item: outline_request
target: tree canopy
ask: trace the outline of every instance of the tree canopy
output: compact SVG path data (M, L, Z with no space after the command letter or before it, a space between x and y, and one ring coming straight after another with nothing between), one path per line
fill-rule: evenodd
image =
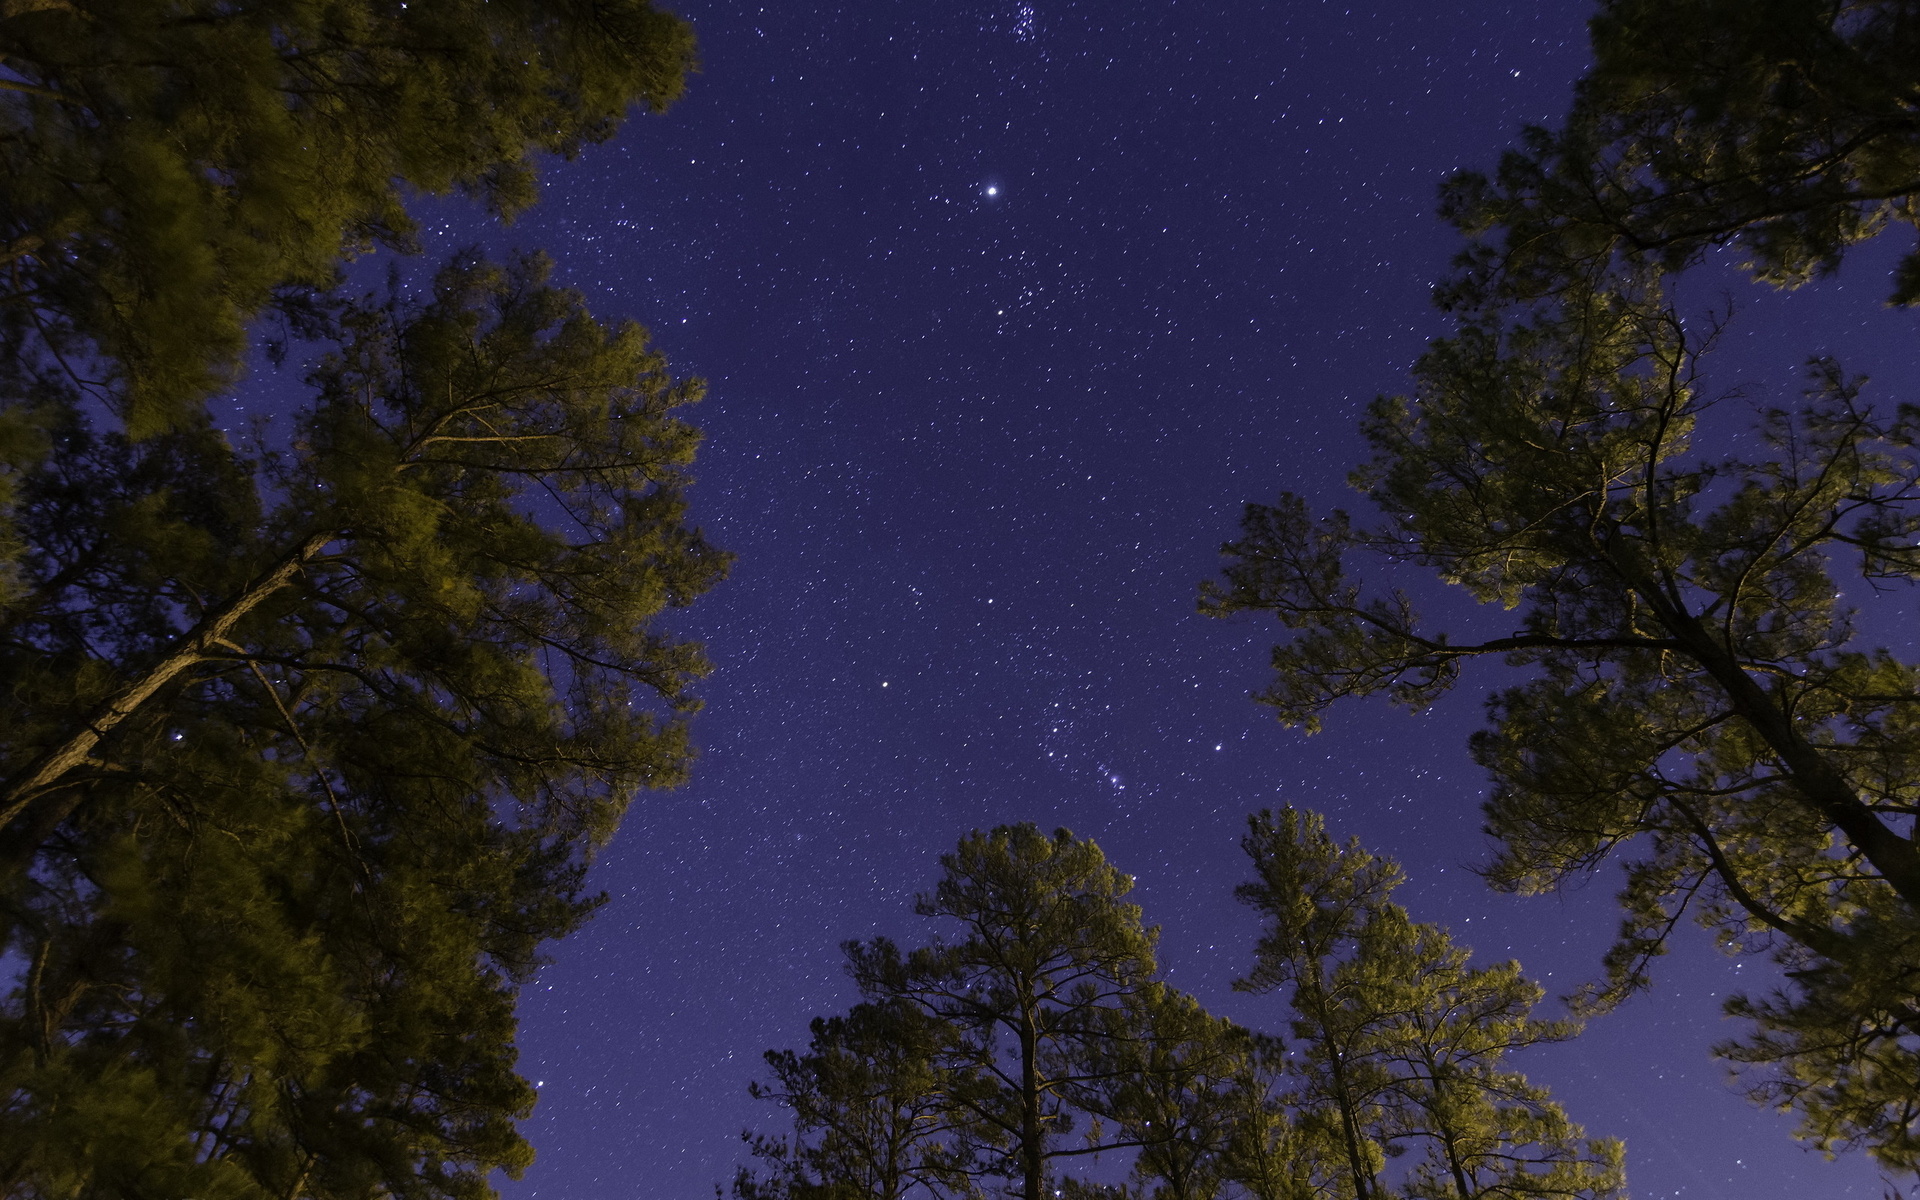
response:
M1100 1085L1106 1076L1102 1044L1123 1033L1110 1022L1153 974L1153 933L1141 927L1139 907L1121 901L1132 881L1108 864L1097 846L1059 829L1050 838L1030 824L972 834L940 861L945 873L934 891L916 902L916 912L957 922L964 936L902 953L888 941L848 946L851 970L864 992L909 1003L956 1033L952 1052L969 1085L950 1092L948 1103L964 1114L980 1172L1015 1179L1021 1200L1040 1200L1052 1159L1100 1152L1104 1142L1071 1143L1077 1094Z
M153 0L22 0L0 7L0 264L7 272L0 314L0 390L14 398L50 384L87 388L112 401L137 437L184 419L191 405L231 378L246 346L247 324L280 289L329 286L342 255L411 245L410 193L462 190L507 216L531 202L539 154L566 153L610 135L633 104L661 108L679 94L694 51L690 27L642 0L437 0L433 3Z
M48 456L21 477L13 592L0 620L0 752L7 769L0 807L0 939L30 967L0 1014L0 1078L13 1101L0 1114L0 1188L16 1196L487 1196L489 1171L524 1167L531 1153L512 1125L534 1098L513 1070L515 990L538 962L538 944L574 928L594 906L581 874L638 787L675 783L688 767L689 682L705 669L699 649L657 626L657 616L711 585L727 563L684 519L685 471L699 437L679 416L698 388L673 380L637 325L601 326L573 294L547 286L539 257L501 267L468 256L446 268L427 299L400 290L332 306L296 440L284 451L234 447L202 417L137 441L66 415Z
M1474 257L1476 268L1498 274L1508 295L1538 294L1571 279L1598 280L1625 263L1684 270L1716 246L1736 245L1755 278L1789 286L1836 268L1849 247L1896 224L1916 225L1915 197L1920 194L1920 134L1914 123L1915 94L1920 93L1920 14L1905 0L1603 0L1591 24L1594 65L1578 85L1569 117L1559 129L1531 128L1491 176L1465 171L1447 183L1442 210L1465 228L1489 238ZM1920 249L1902 258L1891 293L1898 304L1920 300Z
M1525 1197L1615 1197L1624 1193L1623 1147L1617 1139L1587 1139L1545 1092L1505 1064L1508 1053L1574 1036L1576 1025L1532 1017L1543 990L1522 976L1517 962L1470 968L1470 953L1436 925L1415 924L1391 896L1404 877L1396 863L1371 856L1354 839L1341 847L1327 835L1319 815L1290 809L1253 815L1245 844L1257 877L1236 893L1264 918L1253 970L1235 986L1254 992L1284 991L1293 1013L1295 1104L1305 1112L1304 1131L1321 1143L1321 1157L1339 1164L1340 1195L1365 1200L1399 1196L1424 1200L1520 1200ZM1388 1159L1418 1152L1401 1166L1398 1186L1384 1178Z
M728 561L686 519L687 468L700 437L682 418L699 385L673 379L637 324L601 325L535 254L501 265L459 255L428 287L344 297L342 263L358 253L414 250L408 202L419 193L462 191L506 219L532 201L538 160L608 137L636 104L658 109L679 95L694 49L687 23L640 0L449 0L430 4L24 0L0 4L0 730L0 955L21 965L0 1010L0 1191L16 1197L483 1197L532 1158L515 1125L535 1099L515 1070L515 1002L546 941L574 929L596 905L582 876L636 790L684 778L701 652L660 620L719 579ZM268 310L308 349L310 401L242 439L214 426L204 401L232 384Z
M1262 914L1265 928L1246 990L1279 993L1290 1014L1291 1045L1217 1017L1152 973L1152 937L1134 906L1117 902L1129 884L1090 842L1024 825L971 834L943 861L944 879L917 907L962 933L906 952L886 940L845 946L863 999L846 1016L816 1019L808 1053L768 1052L775 1083L753 1090L792 1111L791 1138L746 1137L769 1174L739 1173L735 1200L977 1200L999 1179L1001 1195L1099 1200L1496 1200L1616 1197L1621 1186L1620 1143L1586 1139L1551 1100L1503 1061L1510 1051L1571 1035L1572 1026L1531 1017L1541 992L1511 963L1475 968L1440 928L1415 924L1387 898L1400 877L1395 865L1331 841L1313 814L1257 815L1246 843L1257 875L1239 894ZM1412 1146L1422 1151L1390 1179L1382 1165Z
M755 1156L772 1167L766 1178L742 1167L733 1185L737 1200L901 1200L921 1188L971 1195L976 1164L965 1134L965 1118L949 1098L975 1088L967 1067L953 1055L956 1032L909 1001L890 999L858 1004L844 1016L815 1018L808 1052L770 1051L765 1057L774 1082L750 1087L755 1098L775 1101L793 1112L793 1137L747 1137Z
M1893 1170L1920 1170L1920 847L1914 843L1917 667L1873 638L1857 603L1913 584L1920 519L1919 408L1875 399L1866 382L1829 357L1811 361L1797 400L1755 403L1744 431L1705 383L1724 316L1687 314L1673 302L1674 276L1718 243L1739 241L1762 280L1792 284L1833 265L1850 244L1911 215L1913 127L1910 5L1609 3L1593 23L1598 59L1562 132L1533 133L1492 182L1469 175L1450 184L1449 210L1475 239L1440 297L1456 323L1416 364L1413 394L1376 401L1362 425L1372 453L1351 477L1379 517L1315 516L1298 495L1248 507L1219 583L1204 586L1206 612L1272 612L1293 634L1273 651L1274 682L1258 696L1285 721L1312 727L1341 698L1375 694L1424 707L1456 684L1467 661L1490 656L1516 669L1493 693L1471 751L1493 779L1485 817L1499 850L1486 872L1498 887L1535 892L1624 858L1626 921L1587 1004L1599 1009L1648 984L1648 965L1689 914L1734 948L1772 949L1788 971L1776 995L1732 1002L1755 1032L1721 1050L1746 1065L1756 1097L1799 1110L1802 1136L1827 1149L1861 1144ZM1409 593L1365 584L1354 560L1419 568L1504 616L1483 634L1455 636L1427 625Z

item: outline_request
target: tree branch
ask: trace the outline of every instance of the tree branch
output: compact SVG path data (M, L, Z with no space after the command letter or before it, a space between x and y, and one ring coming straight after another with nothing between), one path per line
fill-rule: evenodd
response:
M0 792L0 829L13 821L38 797L59 784L67 773L86 762L93 748L155 694L194 665L207 660L245 616L286 585L324 546L338 536L337 531L324 531L310 535L228 601L205 614L173 652L100 703L83 721L82 727L42 753L8 781Z

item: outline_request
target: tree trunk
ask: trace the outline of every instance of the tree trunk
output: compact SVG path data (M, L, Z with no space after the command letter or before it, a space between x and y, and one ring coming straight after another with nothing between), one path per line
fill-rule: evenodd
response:
M1769 745L1787 772L1794 787L1808 804L1836 827L1908 905L1920 911L1920 854L1913 842L1895 832L1861 801L1856 791L1819 749L1804 739L1780 706L1748 675L1731 651L1709 632L1696 617L1632 566L1608 556L1625 581L1651 608L1703 670L1724 691L1734 711Z
M1021 1160L1023 1176L1022 1200L1041 1200L1042 1176L1042 1152L1040 1128L1040 1091L1037 1063L1037 1032L1033 1006L1028 1005L1023 1012L1020 1032L1021 1066Z
M1312 1019L1319 1028L1323 1049L1326 1053L1336 1095L1334 1099L1340 1111L1342 1132L1354 1185L1356 1200L1373 1200L1377 1188L1372 1174L1366 1167L1359 1143L1360 1139L1357 1116L1344 1071L1344 1061L1328 1027L1326 998L1320 986L1319 964L1314 962L1312 975L1302 971L1297 974L1312 1006Z

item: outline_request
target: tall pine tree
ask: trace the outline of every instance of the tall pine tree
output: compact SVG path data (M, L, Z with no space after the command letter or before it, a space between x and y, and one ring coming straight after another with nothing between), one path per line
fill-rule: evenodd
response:
M1292 1047L1219 1018L1151 974L1151 940L1133 906L1117 903L1127 885L1091 843L1018 825L970 835L944 862L941 888L919 902L923 914L959 920L966 936L904 953L887 940L847 944L852 972L867 999L844 1017L816 1021L810 1052L768 1054L777 1082L755 1091L793 1110L791 1139L748 1138L772 1174L740 1173L736 1200L884 1200L982 1196L997 1177L1010 1197L1057 1195L1086 1200L1615 1200L1623 1186L1619 1142L1585 1139L1546 1094L1504 1063L1508 1051L1570 1036L1574 1027L1531 1017L1541 992L1510 963L1476 969L1439 928L1414 924L1391 899L1399 868L1327 837L1317 817L1289 810L1255 816L1247 843L1258 877L1239 892L1267 918L1248 990L1282 993L1291 1010ZM1117 1171L1058 1171L1057 1164L1104 1154L1120 1158L1131 1181L1113 1182Z
M887 940L849 947L854 975L865 993L909 1002L956 1031L956 1064L980 1082L954 1096L993 1172L1015 1181L1020 1200L1042 1200L1051 1161L1111 1150L1111 1143L1072 1144L1076 1092L1097 1085L1113 1064L1096 1049L1117 1035L1111 1020L1152 977L1154 932L1141 927L1139 907L1123 901L1132 881L1110 865L1096 845L1059 829L1051 837L1027 823L970 835L941 860L944 874L933 892L918 899L916 912L957 924L962 936L902 953Z
M1483 1200L1487 1198L1620 1196L1625 1183L1619 1142L1586 1139L1542 1090L1503 1063L1508 1051L1573 1036L1573 1025L1531 1018L1542 991L1521 976L1515 963L1472 969L1467 954L1436 926L1415 924L1390 897L1403 878L1396 864L1369 855L1354 842L1335 844L1317 815L1291 809L1254 815L1245 844L1257 877L1238 892L1265 920L1254 969L1239 985L1251 991L1282 991L1294 1010L1296 1101L1347 1169L1339 1195L1361 1200ZM1386 1158L1418 1149L1396 1184L1385 1175Z
M737 1200L903 1200L913 1193L976 1197L975 1164L958 1122L964 1119L955 1097L975 1086L964 1065L953 1065L954 1029L910 1003L882 1001L858 1004L845 1016L815 1019L808 1052L770 1051L765 1056L773 1081L750 1089L755 1098L773 1100L792 1112L792 1138L745 1136L755 1155L769 1166L764 1176L741 1168L732 1191Z
M679 416L698 388L673 380L638 326L602 327L531 258L505 268L467 257L447 267L426 299L399 292L337 307L291 451L237 448L201 418L137 441L69 416L53 430L60 451L21 478L15 593L0 615L0 761L0 940L27 965L0 1012L0 1188L18 1197L486 1197L490 1172L524 1167L531 1151L514 1127L534 1096L514 1071L515 993L539 961L538 945L575 927L594 906L581 874L636 790L682 779L700 652L659 623L722 574L727 560L685 522L686 469L699 437Z
M1072 1091L1077 1107L1111 1124L1135 1151L1132 1176L1151 1200L1213 1200L1228 1183L1227 1149L1245 1107L1239 1090L1253 1084L1265 1044L1251 1032L1208 1013L1195 999L1156 980L1131 992L1119 1007L1101 1015L1104 1036L1087 1044L1088 1082Z
M1354 844L1343 850L1330 841L1317 817L1286 808L1277 818L1265 813L1254 816L1245 846L1254 863L1256 880L1236 888L1236 896L1259 911L1265 920L1252 971L1234 986L1247 992L1282 992L1294 1014L1295 1075L1300 1084L1293 1102L1304 1111L1306 1132L1328 1145L1344 1167L1346 1194L1356 1200L1379 1200L1386 1195L1381 1178L1385 1154L1386 1107L1393 1083L1378 1052L1377 1027L1387 1015L1347 964L1366 924L1400 882L1398 867L1371 857Z

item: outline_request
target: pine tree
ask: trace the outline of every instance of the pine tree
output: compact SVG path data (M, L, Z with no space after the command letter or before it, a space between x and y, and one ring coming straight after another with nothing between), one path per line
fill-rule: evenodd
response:
M1565 606L1585 644L1580 665L1543 653L1553 683L1504 695L1480 752L1502 783L1495 826L1510 843L1501 878L1511 887L1547 887L1641 833L1654 851L1631 866L1623 937L1610 959L1609 1001L1636 984L1689 903L1729 948L1772 948L1790 982L1769 998L1735 997L1727 1006L1756 1030L1719 1050L1744 1065L1754 1098L1801 1112L1800 1135L1827 1149L1863 1145L1892 1170L1920 1172L1920 856L1913 835L1912 663L1861 638L1855 612L1838 602L1913 581L1914 415L1908 405L1875 407L1837 362L1813 359L1805 406L1763 408L1754 429L1760 453L1682 461L1687 435L1703 407L1691 393L1702 349L1659 296L1669 277L1732 245L1757 281L1788 288L1837 269L1854 246L1916 220L1920 151L1911 111L1920 73L1920 15L1908 0L1606 1L1592 24L1595 61L1561 130L1532 130L1491 179L1470 172L1449 183L1444 207L1473 240L1443 297L1488 346L1466 358L1574 362L1599 387L1560 383L1574 403L1511 405L1507 422L1515 431L1558 407L1553 423L1580 431L1611 424L1615 443L1639 442L1642 462L1595 489L1566 489L1559 502L1595 515L1589 547L1556 530L1559 547L1514 571L1502 590L1563 603L1569 589L1532 582L1548 576L1599 578L1610 599ZM1651 369L1617 361L1590 365L1588 316L1610 308L1657 332L1630 338ZM1580 763L1541 731L1577 727L1606 766L1602 781L1577 782ZM1920 302L1920 252L1906 251L1893 274L1892 303ZM1660 692L1654 673L1685 683L1644 718L1622 711L1631 691ZM1498 459L1504 440L1473 433L1468 452ZM1715 490L1734 499L1696 513L1696 497ZM1514 494L1499 471L1475 490ZM1637 388L1666 400L1617 403ZM1634 617L1590 619L1604 606ZM1565 439L1582 458L1588 437ZM1648 650L1670 643L1657 668Z
M745 1136L755 1155L771 1166L768 1176L757 1177L743 1167L732 1189L738 1200L901 1200L918 1187L954 1197L976 1197L971 1163L953 1125L952 1092L970 1082L948 1067L954 1031L909 1003L883 1002L857 1004L846 1016L815 1019L808 1053L770 1051L765 1055L774 1082L751 1087L755 1098L774 1100L793 1112L792 1139Z
M682 779L700 650L661 626L660 613L704 591L727 563L684 519L685 470L699 437L677 412L699 389L673 381L637 326L603 328L531 258L503 269L467 257L441 273L431 297L334 298L340 262L365 250L412 250L411 194L461 190L508 217L531 201L536 160L607 137L636 103L660 108L680 92L693 48L687 24L638 0L462 0L425 4L32 0L0 6L0 266L0 676L0 952L26 965L0 1007L0 1192L19 1197L484 1196L532 1155L514 1127L534 1098L514 1069L514 999L546 940L575 928L595 906L581 875L636 789ZM284 445L236 444L212 425L203 402L234 378L250 326L269 304L323 351Z
M1585 1140L1548 1096L1503 1063L1507 1051L1571 1035L1573 1026L1531 1018L1541 992L1510 963L1480 969L1436 927L1412 924L1390 898L1399 868L1328 839L1317 817L1291 811L1254 817L1248 844L1260 877L1240 893L1268 918L1248 990L1283 992L1293 1011L1294 1048L1221 1019L1152 975L1152 934L1120 899L1128 884L1090 843L1020 825L969 835L944 862L940 889L918 902L922 914L961 921L966 936L904 953L890 942L847 943L851 972L867 999L847 1017L816 1021L809 1054L769 1053L777 1083L755 1090L794 1111L791 1139L747 1138L772 1175L737 1178L737 1200L904 1200L910 1197L978 1197L985 1178L1007 1179L1006 1195L1110 1200L1515 1200L1556 1197L1614 1200L1621 1188L1619 1143ZM1131 1163L1128 1184L1052 1171L1056 1162L1106 1152ZM1394 1178L1386 1164L1411 1148L1422 1153Z
M1257 881L1239 886L1235 895L1260 912L1265 920L1253 970L1234 986L1249 992L1284 992L1295 1015L1293 1027L1301 1088L1293 1100L1306 1112L1309 1129L1333 1145L1345 1169L1346 1191L1355 1200L1378 1200L1386 1195L1380 1175L1384 1165L1386 1108L1392 1084L1378 1053L1376 1027L1387 1016L1354 972L1341 970L1368 921L1401 880L1397 866L1373 858L1352 842L1342 850L1328 838L1318 817L1288 808L1275 817L1264 812L1253 817L1244 844L1255 866Z
M1789 287L1835 269L1849 248L1898 224L1913 225L1920 186L1920 143L1911 112L1920 78L1920 15L1909 0L1603 0L1591 24L1594 65L1577 87L1571 112L1560 129L1527 129L1521 147L1505 155L1493 177L1466 171L1448 182L1444 209L1463 228L1488 238L1470 257L1510 297L1547 295L1572 282L1601 280L1622 266L1676 271L1698 264L1715 246L1734 245L1757 280ZM1903 305L1920 299L1920 252L1908 252L1896 272L1892 298Z
M8 405L82 388L107 398L137 438L189 418L192 407L232 376L245 348L247 323L280 291L329 286L341 259L373 248L408 249L415 227L403 204L409 193L463 191L508 217L532 200L537 158L608 137L634 104L660 108L680 94L694 44L687 24L638 0L445 0L407 5L344 0L317 6L292 0L25 0L0 7L0 262L7 280L0 310L0 401Z
M1285 1086L1289 1070L1280 1039L1254 1034L1254 1052L1241 1063L1225 1096L1228 1110L1227 1137L1219 1155L1219 1173L1237 1195L1253 1200L1327 1200L1341 1195L1350 1178L1339 1138L1331 1135L1322 1113L1299 1108Z
M544 941L573 929L595 906L581 875L636 790L682 779L700 650L659 625L661 612L702 592L727 564L685 521L684 486L698 435L678 415L698 389L673 380L637 326L601 327L573 294L547 287L537 258L504 269L467 257L441 273L431 298L371 297L324 313L334 349L316 364L291 450L236 447L201 417L136 442L68 415L50 431L58 450L20 478L14 591L0 617L0 764L0 943L28 964L0 1015L0 1191L18 1197L488 1197L491 1171L518 1172L532 1153L513 1125L534 1099L514 1068L514 1000Z
M1624 1188L1623 1149L1616 1139L1587 1140L1546 1092L1503 1064L1508 1051L1571 1038L1579 1029L1572 1022L1536 1020L1530 1014L1544 994L1513 961L1482 968L1468 967L1470 952L1437 926L1412 923L1400 906L1388 902L1368 919L1347 968L1387 1015L1376 1030L1378 1052L1393 1082L1391 1142L1422 1144L1425 1154L1413 1167L1401 1192L1411 1200L1519 1200L1524 1197L1617 1196Z
M816 1022L810 1054L769 1053L778 1083L755 1094L782 1100L795 1111L792 1139L747 1138L775 1171L763 1179L743 1170L734 1191L743 1200L826 1197L975 1196L986 1177L1007 1179L1012 1195L1055 1194L1091 1200L1211 1200L1229 1186L1236 1137L1248 1163L1264 1151L1239 1134L1246 1108L1272 1109L1272 1042L1209 1015L1194 999L1152 977L1153 932L1140 928L1138 908L1119 902L1130 886L1091 843L1021 824L973 834L942 860L946 877L916 905L923 915L959 921L965 936L903 953L889 941L847 944L850 970L867 999L849 1017ZM1103 1153L1132 1156L1134 1187L1051 1172L1052 1162ZM918 1164L911 1171L879 1172L861 1164L884 1160Z
M1512 963L1475 970L1443 930L1414 924L1390 896L1403 878L1396 864L1370 856L1353 841L1338 847L1316 815L1288 809L1253 816L1246 845L1257 875L1238 894L1266 918L1253 972L1239 985L1254 991L1284 991L1294 1012L1296 1103L1347 1168L1339 1196L1441 1200L1535 1197L1614 1197L1623 1189L1622 1150L1617 1140L1587 1141L1546 1093L1503 1065L1508 1051L1572 1036L1575 1026L1530 1017L1542 994ZM1384 1176L1386 1158L1416 1146L1422 1150L1397 1187Z
M1469 659L1498 654L1531 671L1531 682L1500 690L1471 749L1495 781L1487 823L1502 845L1489 876L1508 890L1543 891L1629 852L1622 932L1584 1006L1598 1012L1642 987L1682 913L1690 912L1732 952L1772 952L1789 980L1773 997L1728 1003L1755 1031L1720 1050L1744 1065L1754 1098L1801 1111L1801 1135L1824 1147L1863 1146L1894 1171L1920 1171L1919 1088L1920 970L1920 848L1912 834L1915 665L1865 636L1855 603L1920 579L1915 410L1870 400L1864 381L1828 357L1810 360L1801 402L1757 405L1751 428L1722 454L1701 440L1710 360L1726 315L1682 313L1672 278L1735 244L1758 281L1788 288L1836 268L1852 247L1914 217L1920 155L1910 116L1920 22L1904 0L1853 3L1607 0L1592 26L1596 59L1561 130L1533 130L1491 179L1468 172L1448 183L1443 207L1471 240L1437 297L1458 323L1417 365L1414 396L1377 401L1364 426L1375 453L1352 477L1385 518L1371 526L1340 513L1316 522L1298 496L1249 507L1208 612L1272 611L1298 635L1275 651L1276 683L1263 697L1286 720L1312 727L1334 700L1379 692L1416 707L1450 689ZM1355 552L1427 568L1485 605L1524 611L1490 636L1452 636L1421 623L1408 596L1359 588L1345 559ZM1920 299L1920 255L1908 254L1895 274L1894 303Z
M1210 612L1270 611L1298 633L1274 652L1275 683L1262 697L1284 719L1312 726L1336 700L1378 692L1419 707L1450 689L1470 659L1500 655L1530 677L1495 693L1471 750L1495 783L1484 812L1501 848L1488 873L1496 887L1539 892L1629 853L1622 934L1606 960L1607 980L1581 999L1594 1012L1641 988L1679 918L1688 911L1732 949L1770 949L1788 969L1789 986L1775 1001L1734 1005L1765 1037L1733 1056L1757 1064L1756 1094L1797 1104L1810 1118L1802 1133L1827 1145L1864 1144L1894 1170L1915 1170L1916 1092L1894 1081L1919 1077L1920 853L1910 832L1920 676L1903 658L1864 639L1840 572L1857 572L1868 595L1920 579L1915 410L1877 410L1835 362L1815 362L1804 406L1762 409L1751 440L1722 457L1691 445L1706 405L1696 389L1713 330L1685 322L1647 279L1604 292L1564 291L1551 305L1473 315L1420 361L1416 396L1377 401L1365 426L1376 456L1355 475L1386 518L1370 529L1340 513L1316 522L1297 496L1250 508ZM1356 552L1427 567L1485 604L1522 609L1509 634L1457 638L1423 624L1406 594L1363 591L1345 561Z
M951 1095L983 1171L1017 1182L1022 1200L1041 1199L1050 1161L1114 1149L1111 1143L1068 1144L1075 1123L1074 1094L1099 1084L1104 1067L1091 1047L1115 1035L1110 1019L1154 973L1154 931L1140 927L1140 907L1121 900L1134 883L1109 865L1099 847L1058 828L1051 837L1025 824L972 833L941 859L942 881L913 905L917 913L961 925L959 941L938 941L904 954L887 939L847 945L850 969L864 995L908 1002L954 1031L953 1067L973 1082Z
M1113 1149L1112 1144L1072 1145L1065 1140L1074 1128L1073 1096L1097 1083L1106 1069L1090 1048L1114 1036L1110 1018L1152 977L1154 932L1141 927L1139 907L1122 901L1132 882L1108 864L1097 846L1059 829L1051 837L1027 823L970 835L940 860L945 874L934 891L916 902L919 914L958 923L964 936L903 953L886 940L848 946L854 976L866 994L909 1002L957 1033L956 1065L978 1083L954 1094L981 1154L996 1162L992 1171L1017 1182L1021 1200L1041 1200L1050 1161Z
M1213 1200L1226 1184L1226 1151L1241 1113L1236 1089L1247 1077L1261 1045L1252 1033L1206 1012L1194 998L1155 980L1128 994L1120 1007L1101 1014L1102 1036L1086 1046L1088 1082L1072 1091L1076 1107L1116 1126L1119 1141L1137 1147L1132 1175L1148 1200Z

